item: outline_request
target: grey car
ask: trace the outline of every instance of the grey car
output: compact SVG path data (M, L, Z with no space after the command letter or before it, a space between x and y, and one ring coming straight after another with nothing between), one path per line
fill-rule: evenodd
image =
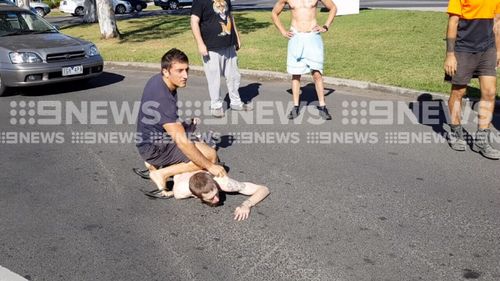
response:
M103 69L103 60L96 46L90 42L65 35L59 32L42 18L32 12L13 6L0 4L0 95L4 94L8 88L13 87L33 86L68 81L84 79L94 77L102 73Z

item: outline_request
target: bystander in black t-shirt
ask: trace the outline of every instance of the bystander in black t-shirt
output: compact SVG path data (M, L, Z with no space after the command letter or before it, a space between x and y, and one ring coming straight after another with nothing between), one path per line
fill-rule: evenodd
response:
M156 74L147 83L144 89L137 121L137 132L139 140L136 144L140 154L144 160L154 159L160 157L160 153L167 155L174 150L176 145L171 139L163 127L164 124L178 122L177 105L177 94L175 90L172 94L163 80L162 74Z
M194 0L191 10L191 14L200 17L200 29L203 40L208 50L215 50L235 46L237 43L234 27L231 20L231 2L228 0Z

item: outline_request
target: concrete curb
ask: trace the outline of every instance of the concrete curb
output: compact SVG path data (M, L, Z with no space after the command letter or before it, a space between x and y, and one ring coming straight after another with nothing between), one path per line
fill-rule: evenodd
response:
M447 94L422 91L374 83L370 82L330 77L324 76L324 83L330 85L348 87L358 89L378 91L387 93L416 98L424 94L429 94L435 99L441 99L446 101L450 98ZM267 71L240 69L241 74L246 77L251 77L262 80L282 80L287 81L290 79L290 75L286 73ZM159 63L122 62L106 61L104 66L111 67L131 67L140 69L155 70L160 70ZM203 74L203 67L191 65L189 69L197 74ZM500 101L496 101L496 108L500 107ZM304 75L307 77L311 75Z

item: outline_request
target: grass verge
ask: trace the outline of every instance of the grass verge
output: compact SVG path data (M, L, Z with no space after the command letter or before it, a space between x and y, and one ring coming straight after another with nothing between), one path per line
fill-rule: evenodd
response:
M444 42L447 20L447 14L437 12L375 10L364 10L359 15L339 16L330 29L323 37L325 48L325 75L329 76L373 82L425 91L448 93L449 85L443 82L443 72L442 67L445 50ZM193 38L190 31L189 16L183 15L166 15L154 17L129 19L119 21L118 26L123 38L112 40L101 40L97 24L85 25L63 29L63 33L84 38L93 42L98 46L105 60L116 61L157 62L166 50L176 47L186 52L193 64L201 65L201 61ZM236 23L242 35L243 46L239 54L240 68L286 72L286 54L287 40L281 36L273 25L269 11L242 11L235 13ZM287 24L290 19L290 12L284 12L281 19ZM327 14L319 12L319 23L325 22ZM477 81L471 85L477 87Z

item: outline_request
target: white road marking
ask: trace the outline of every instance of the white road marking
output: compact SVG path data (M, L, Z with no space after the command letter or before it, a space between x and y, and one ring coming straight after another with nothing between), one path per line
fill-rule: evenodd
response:
M0 267L0 281L26 281L28 280L19 275L13 272L8 269L1 266Z

